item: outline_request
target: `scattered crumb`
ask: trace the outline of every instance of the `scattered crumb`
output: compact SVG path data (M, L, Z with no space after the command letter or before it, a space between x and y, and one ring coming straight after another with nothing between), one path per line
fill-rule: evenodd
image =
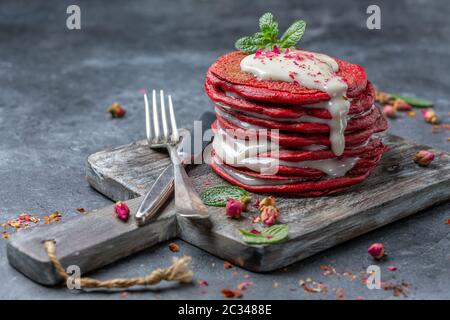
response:
M397 267L393 266L389 266L386 268L390 271L396 271L397 269Z
M204 280L198 280L197 282L199 286L204 287L209 285L208 281Z
M342 288L334 288L333 291L334 292L337 299L341 300L345 299L345 290Z
M241 291L246 289L249 286L253 284L254 283L247 281L243 281L245 282L242 282L237 285L237 289Z
M229 298L238 298L242 297L242 292L238 290L222 289L221 291L224 297Z
M402 295L405 297L409 296L407 294L408 292L409 284L405 282L402 282L398 284L392 283L386 283L382 286L384 290L388 291L392 291L393 295L396 297L398 297Z

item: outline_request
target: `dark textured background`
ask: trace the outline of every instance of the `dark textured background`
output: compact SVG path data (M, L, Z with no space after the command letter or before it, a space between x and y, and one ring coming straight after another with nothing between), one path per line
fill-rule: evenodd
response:
M433 100L440 115L448 120L450 83L450 6L448 1L245 1L133 1L3 1L0 9L0 222L12 218L25 211L40 216L56 210L63 212L63 221L77 216L76 207L95 209L111 202L90 188L83 177L86 157L93 152L143 138L144 130L141 88L163 88L174 94L179 124L188 125L212 106L204 94L202 84L207 67L220 55L233 49L233 43L238 37L256 32L258 16L270 10L278 17L282 30L295 19L302 18L309 22L301 47L340 57L365 66L370 79L381 89L415 95ZM344 287L348 300L356 297L389 299L393 297L390 291L368 289L358 281L351 281L344 277L321 275L320 264L331 264L340 272L348 271L358 274L373 262L366 252L368 245L375 241L385 243L389 254L388 259L379 263L383 281L398 283L403 280L410 284L408 298L450 298L450 226L443 223L450 215L450 204L446 203L333 248L281 271L268 274L252 274L240 269L223 270L222 261L179 240L180 254L193 255L192 265L196 278L208 280L210 286L201 289L197 284L180 287L164 283L151 290L130 290L127 298L154 299L221 298L220 289L247 280L254 283L245 293L245 298L307 299L316 298L335 298L332 288ZM86 293L36 285L9 266L5 254L6 240L0 239L0 297L9 299L26 298L122 298L118 293L93 292ZM166 243L147 250L97 272L93 276L104 278L143 275L151 269L169 264L172 256ZM446 150L450 149L446 133L431 134L431 127L418 116L414 119L404 116L390 123L390 132ZM380 4L382 12L382 31L369 31L365 26L367 5ZM82 31L66 30L66 6L79 3L82 11ZM323 282L329 289L328 294L307 294L298 287L298 279L310 277ZM112 120L104 111L113 100L122 103L128 112L124 119ZM388 264L398 266L397 272L386 271ZM274 282L280 283L277 289L271 288Z

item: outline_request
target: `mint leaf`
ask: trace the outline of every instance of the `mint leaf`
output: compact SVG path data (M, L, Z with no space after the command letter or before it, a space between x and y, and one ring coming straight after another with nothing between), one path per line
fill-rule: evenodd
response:
M253 53L257 51L258 49L271 47L271 40L264 37L265 36L261 33L257 33L253 36L245 37L241 38L236 41L235 46L238 50L248 53Z
M246 53L253 53L257 51L260 47L255 38L253 37L244 37L239 39L238 39L235 44L236 49L237 49Z
M259 21L259 25L261 32L267 40L272 40L272 42L275 42L278 35L278 24L274 17L272 13L265 13L260 17Z
M283 48L288 48L292 47L296 45L303 35L306 27L306 23L302 20L299 20L295 22L284 32L279 42L280 47Z
M213 186L208 188L201 192L200 197L205 204L210 206L225 207L228 199L231 198L236 199L240 199L245 196L249 195L247 191L239 187L235 186L223 185Z
M266 228L261 229L261 234L255 234L250 232L243 229L239 230L243 236L243 241L249 244L260 245L268 245L278 243L284 240L288 237L288 232L289 230L288 225L282 224L279 224Z

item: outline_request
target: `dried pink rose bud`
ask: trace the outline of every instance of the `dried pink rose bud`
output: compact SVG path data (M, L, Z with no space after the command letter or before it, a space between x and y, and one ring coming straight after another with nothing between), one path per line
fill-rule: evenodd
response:
M382 111L383 113L386 117L391 118L395 118L397 117L397 113L395 108L391 105L384 105Z
M125 202L119 201L114 204L114 207L117 218L124 222L127 222L129 218L129 214L130 212L128 207Z
M267 206L271 206L275 207L276 203L276 201L274 197L272 196L268 196L270 197L266 197L259 201L259 210L261 211Z
M276 207L272 206L267 206L261 211L261 215L260 216L262 221L265 225L270 226L276 223L278 218L280 214L278 209Z
M400 99L396 99L393 104L394 109L398 111L412 111L412 106L404 101L405 100Z
M238 200L233 199L229 198L226 204L226 215L231 218L239 218L241 215L243 211L244 207L242 202Z
M119 103L115 102L106 110L112 115L113 118L121 118L125 115L126 111Z
M252 198L251 197L247 195L248 196L243 196L240 200L241 204L242 202L243 207L243 211L247 211L248 207L248 206L250 203Z
M424 150L421 150L415 154L414 161L416 163L421 166L427 166L433 161L435 156L432 152Z
M368 253L374 258L378 260L382 258L385 254L385 250L383 244L379 243L373 243L368 249Z
M437 115L433 109L430 108L422 110L422 115L424 119L427 123L434 124L439 124L439 119Z

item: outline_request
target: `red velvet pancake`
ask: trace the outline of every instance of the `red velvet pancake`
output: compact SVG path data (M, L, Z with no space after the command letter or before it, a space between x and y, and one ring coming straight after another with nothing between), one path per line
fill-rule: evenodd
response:
M241 71L240 66L241 61L247 54L237 51L222 55L209 69L221 82L218 86L224 91L228 91L233 92L247 99L275 103L298 104L310 104L330 100L330 96L325 92L314 89L309 89L300 85L282 81L259 80L251 74ZM339 67L337 74L348 84L347 96L350 98L357 97L366 89L367 81L365 70L360 66L341 60L335 59Z
M219 88L220 80L210 72L208 72L206 78L205 85L205 89L210 99L215 102L218 102L237 110L256 113L275 119L280 118L293 118L295 119L305 115L309 115L317 118L330 119L331 116L328 110L320 108L312 108L307 106L295 105L284 105L260 102L242 99L228 96ZM374 103L374 87L369 81L363 93L359 96L352 99L351 105L349 111L349 115L361 113L371 108Z
M336 158L335 154L330 150L299 150L281 149L274 153L278 159L286 161L301 161L320 160L327 159ZM352 147L346 147L343 154L338 158L349 157L371 157L380 154L380 151L384 151L385 147L380 138L376 139L372 139L366 144L360 146ZM269 157L273 154L271 152L257 154L262 157Z
M301 147L313 145L319 145L330 146L331 144L328 134L301 134L280 132L279 134L272 134L270 130L267 133L269 139L277 142L280 146L288 148L297 147ZM387 126L387 120L380 114L380 115L376 122L370 127L362 130L353 132L345 135L345 139L346 147L350 147L360 145L366 141L375 133L386 130ZM222 118L218 118L212 125L212 130L217 130L217 124L223 129L232 129L236 136L243 138L251 138L252 130L245 130L227 121ZM254 138L259 134L256 130Z
M328 124L324 123L306 122L287 122L275 121L253 117L231 110L232 109L227 110L220 107L216 107L224 113L231 115L235 119L257 126L269 129L277 129L281 131L304 133L329 133L330 129ZM359 116L356 115L348 121L345 133L361 130L373 126L381 115L380 111L376 106ZM216 116L221 119L223 118L216 110Z
M321 196L330 195L347 189L354 185L363 182L369 175L372 170L369 170L363 174L354 176L346 176L338 178L313 181L304 181L296 183L288 183L280 185L272 185L256 186L246 185L228 174L224 169L222 165L212 162L211 165L212 169L219 175L233 184L241 187L252 192L269 193L278 193L301 196Z
M224 163L221 161L216 163L228 168L233 171L238 172L257 178L272 180L279 180L302 179L305 181L318 180L322 178L327 178L327 175L321 171L313 168L301 168L282 166L277 167L278 172L274 175L262 174L243 167L234 167ZM351 176L365 174L368 170L372 170L379 162L384 151L384 150L378 155L368 157L360 158L352 169L347 172L346 176Z

